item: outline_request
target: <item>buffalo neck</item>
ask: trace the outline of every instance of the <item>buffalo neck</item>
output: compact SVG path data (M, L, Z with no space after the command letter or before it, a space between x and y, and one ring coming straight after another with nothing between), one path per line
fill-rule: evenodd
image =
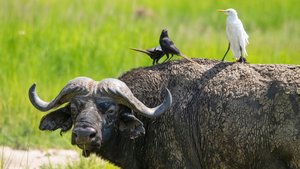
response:
M127 169L127 168L134 169L141 168L141 165L140 160L141 162L144 155L144 154L142 146L144 141L144 137L143 136L135 139L131 139L117 132L113 132L111 137L107 142L103 143L100 149L97 153L97 155L99 155L106 160L122 168Z

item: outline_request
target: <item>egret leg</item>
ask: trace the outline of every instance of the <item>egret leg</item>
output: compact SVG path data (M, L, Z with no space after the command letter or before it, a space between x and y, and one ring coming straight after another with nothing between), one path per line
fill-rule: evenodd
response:
M230 43L228 43L228 47L227 50L224 55L221 61L223 62L227 54L230 49Z
M246 58L242 57L240 57L239 60L236 61L242 63L247 63L246 60Z
M154 58L152 64L153 65L155 65L156 60Z
M238 62L243 63L247 63L246 60L247 59L243 57L242 51L242 47L240 45L240 49L241 55L238 61Z

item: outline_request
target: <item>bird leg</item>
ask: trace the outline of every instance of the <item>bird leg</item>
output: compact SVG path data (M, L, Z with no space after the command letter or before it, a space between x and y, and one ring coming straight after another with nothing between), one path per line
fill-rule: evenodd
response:
M236 61L242 63L247 63L246 58L242 57L240 57L239 60Z
M228 47L227 50L224 55L221 61L223 62L227 54L230 49L230 43L228 43Z
M167 61L169 58L169 53L166 53L166 57L167 57L163 62L163 63Z
M153 59L152 65L155 65L156 61L156 59Z
M154 60L153 61L154 64L158 64L159 59L156 59Z
M169 61L172 59L173 55L172 53L171 56L168 60Z
M241 55L238 61L237 62L243 63L247 63L246 58L243 57L242 51L242 47L240 45L240 51Z
M157 64L159 64L159 59L161 58L157 58L155 62Z

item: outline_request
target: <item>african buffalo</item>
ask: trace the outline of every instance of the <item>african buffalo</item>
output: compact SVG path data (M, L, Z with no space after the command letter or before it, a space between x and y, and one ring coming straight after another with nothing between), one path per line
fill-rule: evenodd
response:
M97 82L87 78L78 78L68 83L57 97L49 103L43 101L35 94L35 84L30 88L29 94L32 104L41 111L47 111L68 102L66 106L49 113L42 118L40 125L40 130L55 130L59 128L64 132L68 130L73 126L72 143L82 148L84 156L94 153L123 168L134 169L171 169L175 168L198 169L281 169L300 168L300 67L289 65L264 65L229 63L200 59L194 59L200 65L182 60L169 62L150 67L134 69L122 75L119 79L127 84L116 82L116 84ZM160 106L151 109L145 106L153 107L158 105L164 100Z

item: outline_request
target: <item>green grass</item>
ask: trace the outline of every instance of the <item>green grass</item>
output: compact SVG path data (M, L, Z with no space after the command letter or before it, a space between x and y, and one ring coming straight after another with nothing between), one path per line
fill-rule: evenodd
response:
M113 0L106 1L92 0L85 1L81 0L53 0L49 1L33 0L0 0L0 117L0 144L21 148L32 147L38 147L73 148L70 143L70 134L59 137L59 132L42 132L38 130L40 118L45 114L37 111L30 103L27 95L28 89L33 82L37 82L37 91L44 100L51 100L69 80L77 76L88 76L94 79L99 80L108 77L117 77L124 72L132 68L151 65L152 61L147 57L129 50L130 47L146 48L158 45L158 38L163 28L168 28L170 37L186 56L190 57L220 59L223 55L227 47L227 42L225 32L225 15L215 11L219 9L233 7L237 10L250 37L250 44L247 49L249 54L248 61L252 63L300 64L299 54L300 38L300 14L298 6L298 0L283 0L263 1L259 0L245 1L236 0L228 1L213 0L209 1L198 1L188 0L184 1L164 0L127 0L123 1ZM233 61L231 52L226 60Z
M108 162L103 161L101 158L94 156L96 155L92 155L88 158L80 157L79 161L68 161L67 164L63 165L53 165L49 164L41 166L41 169L97 169L101 168L106 169L117 169L117 167L112 164Z

